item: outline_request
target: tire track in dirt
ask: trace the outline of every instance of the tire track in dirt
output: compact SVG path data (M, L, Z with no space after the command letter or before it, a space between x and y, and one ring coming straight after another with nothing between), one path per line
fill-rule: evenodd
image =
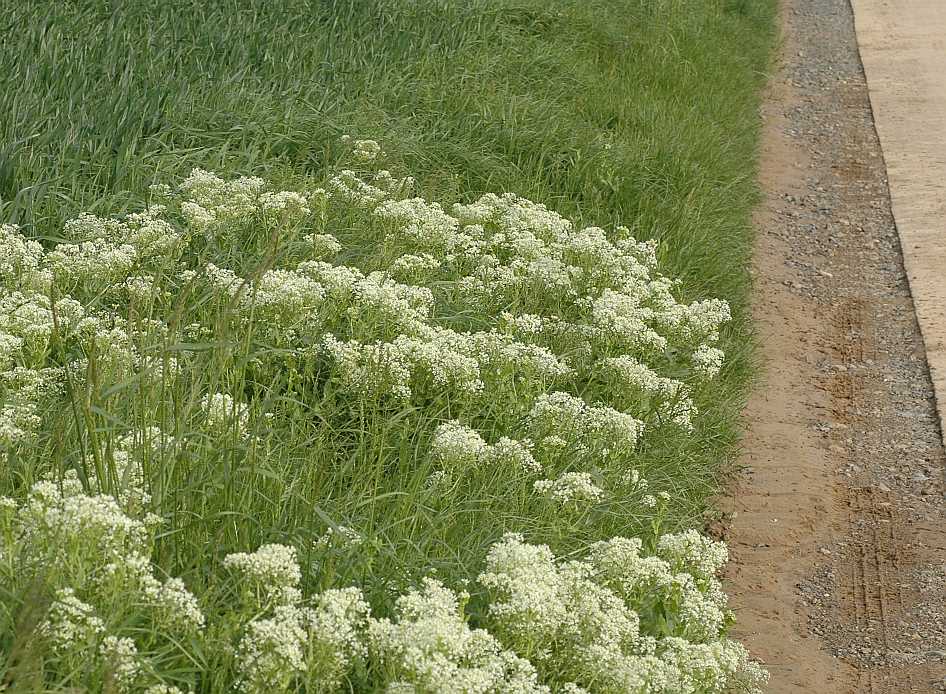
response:
M764 106L765 129L760 173L764 197L757 214L754 307L765 374L746 408L748 427L742 464L725 507L730 517L728 535L733 559L726 579L739 624L735 634L771 669L773 692L942 692L946 668L946 518L943 481L944 457L927 364L890 208L885 166L873 123L848 0L782 0L783 43Z

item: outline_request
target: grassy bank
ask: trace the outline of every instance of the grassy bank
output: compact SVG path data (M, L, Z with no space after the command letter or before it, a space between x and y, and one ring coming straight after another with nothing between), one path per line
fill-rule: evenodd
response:
M603 539L640 536L642 551L691 576L700 595L712 593L713 547L659 539L662 533L696 525L736 435L739 404L749 373L744 310L758 99L773 29L773 2L554 2L122 3L9 3L0 43L0 220L6 227L2 328L10 337L4 377L7 465L0 473L0 493L8 495L2 623L6 678L15 683L121 688L122 644L103 645L95 628L79 640L95 657L70 655L48 626L68 602L55 591L69 585L87 604L102 595L103 632L133 639L140 657L134 686L161 681L201 691L278 686L370 689L419 676L398 660L396 642L421 639L374 626L369 647L332 645L306 658L306 674L293 675L292 658L252 630L264 620L301 627L303 617L284 615L291 593L331 595L315 611L344 603L351 624L361 608L330 590L356 585L376 616L411 613L395 602L430 576L472 595L464 613L534 667L555 692L572 680L592 691L634 691L629 678L609 684L569 656L583 647L556 632L544 643L532 621L504 622L490 606L513 603L509 565L496 547L539 566L543 559L503 535L512 531L564 558L580 559L606 590ZM617 650L670 659L671 646L646 646L671 636L706 645L726 632L723 622L689 620L665 587L624 596L641 625ZM180 576L207 624L170 638L153 605L171 599L148 582ZM50 530L73 498L104 512L98 491L118 499L107 532L94 538ZM107 552L143 555L152 571L92 568ZM635 329L621 301L602 302L609 291L629 297L639 286L648 314ZM596 587L549 565L536 584ZM490 192L515 194L548 207L494 198L457 210ZM149 203L165 209L115 225L102 219L140 211ZM727 354L721 373L696 355L718 348ZM148 510L162 519L153 526L127 524ZM607 229L607 240L578 231L589 225ZM711 297L730 301L735 318L726 317ZM249 555L267 544L293 554ZM416 196L441 206L392 204ZM287 682L259 674L271 663ZM493 267L503 267L516 283L498 280ZM342 279L330 266L358 269ZM437 603L433 588L416 600ZM50 556L73 558L50 569ZM715 691L704 677L693 690ZM680 280L667 291L659 277Z

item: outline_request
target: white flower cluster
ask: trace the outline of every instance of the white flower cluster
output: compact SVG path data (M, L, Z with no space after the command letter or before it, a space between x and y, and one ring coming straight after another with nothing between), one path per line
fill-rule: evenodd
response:
M410 398L416 387L423 387L425 383L434 391L447 389L461 396L473 396L487 392L497 394L501 387L523 379L525 389L568 374L568 368L551 353L543 348L516 342L509 337L496 332L461 333L445 328L429 328L422 331L420 338L401 334L391 342L377 342L363 343L357 340L342 342L330 333L323 337L324 350L334 361L338 383L354 394L376 400L387 394L405 400ZM410 321L410 314L405 314L405 319Z
M668 534L661 536L658 542L658 555L670 564L673 571L690 573L699 581L710 583L728 560L728 551L725 543L713 541L692 529L676 534Z
M264 599L252 601L254 612L263 606L264 614L255 616L247 623L237 650L238 688L245 692L260 693L300 686L303 690L335 691L342 683L353 663L366 658L365 634L370 610L359 589L352 588L328 590L316 597L312 606L305 606L298 585L301 575L294 548L273 544L263 546L253 553L230 554L225 561L226 565L241 572Z
M487 444L479 433L455 420L440 425L435 431L431 444L431 454L435 461L449 469L460 471L483 464L495 463L529 472L537 472L541 470L541 465L532 454L530 440L520 441L502 436L494 445Z
M567 472L554 480L539 480L534 483L534 490L538 493L548 497L564 506L574 502L577 506L581 502L590 503L599 501L603 496L603 490L595 485L590 474L583 472Z
M259 547L254 553L237 553L228 555L225 559L224 566L239 571L247 582L245 585L253 590L261 604L282 603L295 603L298 599L298 585L301 579L301 572L299 567L295 548L279 544L270 544Z
M465 694L497 692L551 692L548 688L539 684L535 670L528 661L503 648L499 642L485 630L470 628L463 614L463 605L469 596L465 594L458 595L434 579L426 578L419 590L413 590L397 599L397 621L371 619L368 629L369 655L378 665L388 683L397 691L434 692Z
M39 435L65 389L189 378L190 355L153 346L214 341L223 325L253 350L250 373L281 388L288 379L312 397L395 426L417 427L416 440L430 442L431 486L461 488L470 469L505 475L512 491L543 495L562 507L586 509L605 498L602 480L633 467L642 436L666 421L692 432L700 383L719 374L725 358L717 344L730 307L720 300L681 302L681 287L657 271L656 243L635 241L627 229L580 228L544 206L507 193L449 207L409 195L412 179L343 170L312 192L270 191L260 178L225 179L196 168L176 191L163 191L166 204L115 220L84 214L66 224L64 242L47 251L12 225L0 226L0 443L15 453ZM751 692L764 678L739 645L725 638L726 599L715 574L726 559L725 547L692 532L659 537L654 556L642 556L640 540L618 538L596 544L580 559L560 562L549 549L512 534L492 547L481 579L488 614L472 628L464 611L468 597L430 578L399 597L391 619L373 619L362 592L352 587L303 598L303 575L295 548L273 543L223 559L241 599L207 619L196 596L177 578L157 579L151 557L157 518L148 514L159 464L189 444L146 427L110 441L83 470L33 484L24 502L0 501L0 578L21 588L41 573L55 595L41 624L54 656L92 669L117 690L171 694L178 688L154 681L157 660L212 631L202 647L234 672L241 691L331 691L364 687L409 692ZM248 387L238 393L196 391L204 437L245 436L260 405ZM309 547L322 562L365 543L357 531L337 525ZM280 249L255 273L238 259L247 232L260 232ZM352 157L365 169L384 154L375 141L350 141ZM194 289L193 316L162 315ZM647 482L631 468L620 493L646 492ZM372 242L345 248L352 230ZM658 495L641 499L658 507Z
M148 342L168 330L159 320L139 319L133 326L117 312L93 310L67 293L74 290L93 303L101 294L112 295L112 289L120 289L120 294L151 300L162 292L151 275L129 275L132 269L150 264L153 252L173 252L181 240L168 223L159 218L160 209L152 209L144 213L128 215L123 222L84 215L66 224L66 233L80 240L76 244L62 243L46 254L38 243L27 240L15 226L5 225L0 232L0 255L5 255L7 266L0 266L0 444L8 447L27 444L42 426L42 413L55 410L47 400L63 391L69 375L73 386L79 385L94 361L94 377L101 382L119 382L132 376L149 359L135 347L139 337ZM154 262L167 262L167 256Z
M382 203L374 209L374 214L390 226L398 241L410 248L431 251L442 254L453 250L459 223L456 219L446 213L439 204L426 202L422 197L402 200L389 200Z
M613 386L617 398L626 397L631 394L636 395L640 401L646 401L646 408L641 404L640 411L652 410L661 421L671 422L686 430L693 430L693 418L698 414L686 384L678 380L661 376L655 371L630 355L622 355L603 359L600 363L603 378Z
M356 548L360 546L364 543L364 539L360 533L353 528L344 525L340 526L327 528L326 532L314 543L314 547L318 550L326 550L336 548Z
M48 254L46 260L48 266L57 278L64 278L66 282L76 283L84 281L100 286L108 286L128 276L135 264L137 257L134 247L128 244L114 245L103 239L94 239L76 244L61 244Z
M123 282L136 267L163 266L173 262L183 249L184 239L162 215L165 211L164 207L156 206L139 213L130 214L122 221L98 217L87 213L67 222L64 229L64 236L76 241L58 245L44 257L43 270L67 291L75 288L98 291Z
M384 154L383 153L381 146L377 141L368 139L363 140L359 139L354 139L347 135L340 137L342 143L351 145L351 155L354 160L361 163L371 163Z
M488 445L478 432L456 421L452 421L440 425L435 432L431 445L431 452L435 459L445 466L462 470L476 465L485 459L488 449Z
M265 271L254 281L244 280L231 271L209 263L200 277L220 296L226 299L226 308L237 316L243 330L255 328L262 338L280 343L290 342L300 334L312 332L319 324L317 311L325 298L325 290L323 286L306 275L296 271L278 269Z
M156 206L139 213L128 214L123 221L108 219L85 213L65 224L63 235L70 241L59 244L46 254L39 243L26 239L16 225L0 225L0 254L4 259L0 265L0 282L7 291L39 291L45 293L55 281L61 294L76 290L97 292L121 283L137 268L159 267L174 262L183 247L184 239L162 216L166 208Z
M24 579L29 572L53 570L61 574L66 587L77 589L110 587L138 592L143 602L155 609L155 618L163 624L197 629L205 622L196 600L179 579L172 578L162 582L154 577L149 559L152 527L159 520L149 514L140 519L128 514L117 498L106 494L90 495L85 493L75 473L71 471L59 485L47 480L35 483L26 501L18 508L14 520L14 534L18 555L16 564ZM124 475L121 481L123 498L148 499L147 494L136 483L135 475ZM89 482L98 484L94 476Z
M411 178L398 179L392 176L388 171L382 170L376 173L372 178L370 183L362 179L355 171L343 169L329 180L328 184L331 196L336 199L364 209L372 209L388 197L406 192L414 185Z
M693 369L704 378L708 380L715 378L722 369L724 358L724 352L718 348L702 344L692 353L691 357Z
M200 406L204 413L209 426L215 429L224 431L232 428L245 435L249 419L249 409L246 405L236 402L233 397L225 393L214 393L206 395L201 399Z
M486 570L478 579L490 594L489 625L505 646L534 662L541 676L547 673L589 691L656 692L758 692L767 680L763 670L750 661L744 647L721 636L723 624L720 619L725 599L714 576L694 576L657 557L640 556L641 541L618 538L595 545L586 559L559 563L547 546L526 544L521 536L512 534L490 548ZM709 540L698 541L689 535L684 539L668 535L665 544L701 561L704 569L717 565L720 550ZM649 618L656 612L663 614L668 634L660 626L650 633Z
M210 233L214 233L228 222L241 221L252 217L258 209L260 195L265 185L264 181L257 177L242 177L229 181L225 181L211 172L196 168L178 187L185 199L181 202L181 212L192 228Z
M563 392L553 392L537 398L529 414L531 425L539 438L552 433L566 438L579 449L592 449L607 452L614 450L633 451L643 428L643 423L630 415L606 406L591 406L579 398Z
M117 691L124 692L133 691L133 687L140 673L141 666L138 660L138 651L134 641L130 638L110 635L103 639L100 648L100 654L104 661L106 672L106 678Z
M296 223L308 217L311 212L307 198L294 191L264 191L265 182L257 177L242 177L228 181L211 172L195 168L179 187L181 195L180 210L191 229L218 238L228 233L228 228L234 224L245 224L257 219L272 226L281 226Z
M432 292L428 288L402 284L388 278L385 273L375 272L353 284L352 305L347 309L347 313L356 324L363 325L370 330L377 324L385 327L390 326L400 333L412 334L425 325L430 316L434 300Z
M34 484L23 503L9 502L7 532L0 534L0 581L12 590L22 590L41 581L54 590L54 597L40 623L39 633L48 639L54 653L71 667L97 669L116 691L134 691L148 655L141 653L133 637L141 632L137 626L126 635L114 632L146 618L160 638L173 641L199 633L206 622L197 600L179 578L157 579L150 560L153 528L160 520L138 508L136 516L123 508L124 502L107 494L87 494L74 471L69 473L58 484L46 479ZM141 483L128 475L123 482L127 498L146 499L145 491L130 492L128 488ZM92 475L89 484L98 486L101 482Z
M0 225L0 282L7 291L11 291L42 288L50 283L50 277L41 271L44 255L43 247L38 242L26 239L17 225Z
M58 590L43 622L40 626L40 632L51 640L54 650L60 653L84 651L105 632L105 624L94 612L94 608L76 597L73 588L63 588Z
M334 257L342 250L342 246L334 236L330 234L324 233L322 234L309 234L304 236L303 239L309 246L309 254L312 261L319 261Z
M260 195L259 206L263 217L273 224L286 224L303 219L311 214L307 199L299 193L292 191L280 191L276 192L265 192Z
M156 684L150 686L144 690L144 694L186 694L176 686L164 684ZM193 694L192 690L187 694Z
M243 317L243 326L286 346L320 344L333 366L332 383L359 399L382 403L386 395L398 403L433 392L500 402L516 384L518 397L531 388L536 396L528 432L503 432L510 441L527 437L550 444L552 436L565 441L567 450L618 457L632 454L646 422L669 422L690 431L697 411L686 382L660 375L650 360L663 365L677 353L690 354L691 371L703 378L713 376L721 364L721 352L712 345L729 314L726 303L714 300L683 304L674 297L674 283L656 272L656 244L636 242L623 227L611 235L597 227L576 229L570 221L541 205L513 195L487 195L468 205L455 205L450 211L422 198L399 198L403 182L383 171L368 177L343 169L328 184L332 210L365 210L382 232L378 271L333 265L322 260L343 250L334 235L314 234L305 238L317 248L297 268L271 270L250 282L211 264L204 275ZM224 180L197 170L181 187L187 196L202 196L208 209L233 198L240 215L260 197L263 184L256 179ZM460 331L437 324L439 306L465 303L486 321L485 330ZM553 387L569 380L589 378L601 374L611 403L588 404Z
M441 261L428 253L404 254L395 259L387 269L388 273L395 277L405 280L424 281L429 279L433 272L441 267Z
M388 395L400 400L408 400L411 395L411 365L407 362L405 353L398 344L386 343L363 344L356 340L341 342L331 334L326 334L323 339L322 349L333 361L337 374L338 384L351 394L370 400L376 400Z
M306 647L307 633L303 621L303 613L294 605L280 605L275 608L271 617L253 619L247 626L245 633L240 642L238 652L238 663L241 676L237 686L241 691L261 694L268 691L286 691L292 681L303 675L306 669Z

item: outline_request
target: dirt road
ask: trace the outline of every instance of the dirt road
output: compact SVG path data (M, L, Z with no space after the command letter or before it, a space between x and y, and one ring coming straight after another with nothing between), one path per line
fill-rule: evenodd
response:
M727 579L739 623L737 634L772 671L771 692L942 692L946 668L946 503L944 499L944 455L928 366L891 209L884 158L876 134L848 0L783 0L783 45L766 101L761 178L765 197L757 218L754 307L765 373L747 409L749 428L741 473L727 505L732 518L728 530L733 559Z

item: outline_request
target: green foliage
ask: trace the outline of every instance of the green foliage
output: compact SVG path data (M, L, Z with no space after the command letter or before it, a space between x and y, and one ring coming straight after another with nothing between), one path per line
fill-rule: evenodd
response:
M745 304L760 90L774 29L775 0L341 0L120 2L0 0L0 222L15 224L47 250L70 238L63 225L84 211L106 216L142 210L154 183L180 182L196 166L228 175L262 176L278 189L309 190L329 177L348 150L340 136L378 139L394 176L414 175L417 195L444 203L469 202L488 192L515 192L584 225L627 226L638 240L656 239L662 272L681 280L682 300L722 297L733 305L734 318L720 337L727 363L718 379L692 392L701 414L691 435L656 431L635 452L635 466L655 491L668 492L656 525L654 512L634 501L607 503L586 514L559 513L500 475L478 477L440 503L428 493L428 452L417 447L437 421L452 419L449 401L434 400L397 411L350 411L326 385L324 372L303 368L283 345L253 340L231 305L221 307L207 288L186 290L174 280L177 256L148 270L175 287L160 316L181 331L192 321L203 327L180 342L163 343L126 304L121 308L142 353L160 343L160 354L199 366L174 383L126 374L98 383L100 346L87 347L78 334L48 346L49 363L63 366L82 353L90 370L45 411L44 433L28 454L13 453L0 476L0 493L20 500L41 476L73 469L85 484L98 479L106 489L116 440L157 421L188 445L188 454L148 463L153 509L166 519L148 553L162 574L179 577L206 602L225 605L238 590L222 567L224 556L276 541L298 548L306 591L357 584L380 613L432 569L448 586L477 574L490 546L512 529L564 556L613 535L656 539L656 528L697 525L737 436L738 414L751 368ZM300 259L297 247L278 247L246 227L229 244L194 241L185 259L193 268L210 261L248 278ZM26 678L42 667L23 654L22 635L49 596L5 595L0 649ZM343 243L342 263L371 269L391 261L355 213L329 230ZM203 397L226 392L250 406L251 437L236 430L210 430L198 421ZM339 547L312 549L329 529L357 523L362 541L356 554ZM456 329L479 329L476 312L438 299L439 321ZM88 307L112 306L106 283L68 288ZM485 618L475 595L469 611L474 623ZM279 427L269 427L262 413L278 412ZM495 421L515 416L496 408Z

